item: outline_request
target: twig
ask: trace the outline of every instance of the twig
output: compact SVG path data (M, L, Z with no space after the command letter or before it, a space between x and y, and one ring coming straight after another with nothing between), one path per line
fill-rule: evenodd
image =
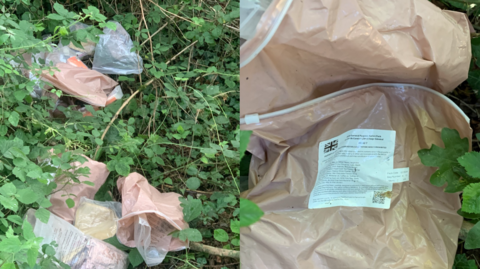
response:
M478 118L480 118L480 115L477 110L474 109L468 104L462 100L458 98L451 94L447 94L447 96L453 98L462 103L469 108L474 112L476 113Z
M143 86L132 94L122 105L111 120L107 126L101 137L102 142L106 134L111 126L123 109L133 98L136 95L145 87L149 86L154 80L155 79L150 79L152 80L147 81ZM97 160L97 155L99 148L100 150L100 145L97 145L97 147L94 155L94 159Z
M166 63L167 65L177 57L180 55L190 47L194 45L198 42L198 40L185 47L184 49L174 56L167 62Z
M218 248L205 245L200 243L194 242L190 242L190 249L193 250L204 252L209 254L218 256L227 257L238 259L240 258L240 252L238 251Z
M140 3L142 18L144 22L147 32L148 36L149 36L148 40L150 41L151 55L151 59L152 63L154 63L153 50L153 45L147 22L144 15L144 11L143 7L142 0L140 0L139 3Z
M152 38L162 30L168 25L168 22L166 23L159 28L155 33L150 36L149 37L148 39L144 41L141 45L142 46L147 42L151 40L151 38Z

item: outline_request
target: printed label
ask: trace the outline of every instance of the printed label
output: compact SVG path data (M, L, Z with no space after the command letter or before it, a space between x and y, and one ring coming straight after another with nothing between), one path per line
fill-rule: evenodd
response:
M319 143L319 156L318 171L316 183L310 195L308 208L324 208L338 206L369 207L389 209L390 205L390 200L393 183L408 181L408 168L393 169L393 162L395 146L395 131L389 130L359 129L353 129L339 136Z

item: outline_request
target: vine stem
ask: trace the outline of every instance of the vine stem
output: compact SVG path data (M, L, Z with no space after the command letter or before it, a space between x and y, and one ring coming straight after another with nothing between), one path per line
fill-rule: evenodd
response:
M239 259L240 257L240 251L224 249L222 249L210 246L195 242L190 242L190 249L193 250L204 252L209 254L218 256L234 258Z
M101 137L102 142L103 141L106 134L115 120L116 120L123 109L140 91L151 84L154 80L155 79L152 79L148 81L143 85L142 84L141 88L134 92L122 105L112 118L111 120L104 131ZM97 145L97 147L94 156L93 156L95 160L99 160L96 158L98 157L97 154L100 148L100 145Z

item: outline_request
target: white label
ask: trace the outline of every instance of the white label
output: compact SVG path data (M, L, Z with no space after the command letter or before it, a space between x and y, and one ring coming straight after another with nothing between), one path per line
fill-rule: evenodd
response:
M392 183L397 183L404 182L409 180L409 168L407 167L405 168L400 168L391 170L386 172L386 180Z
M310 195L308 208L324 208L338 206L369 207L389 209L390 205L390 200L392 188L392 184L408 178L405 174L408 169L393 169L393 162L395 146L395 130L354 129L334 138L319 143L319 156L318 173L316 183Z
M54 240L57 245L55 257L67 264L73 269L91 268L100 269L106 269L117 268L122 269L128 267L127 259L128 257L126 253L103 241L87 236L71 224L51 213L48 223L46 224L37 219L34 228L34 234L38 237L43 237L41 245L50 243Z

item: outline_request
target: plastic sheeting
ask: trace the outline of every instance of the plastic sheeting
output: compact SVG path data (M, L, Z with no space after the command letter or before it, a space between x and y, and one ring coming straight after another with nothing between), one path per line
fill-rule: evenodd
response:
M117 222L120 217L121 219L121 203L117 202L105 201L106 202L92 200L84 197L82 197L75 214L75 221L73 225L85 234L101 240L104 240L114 236L117 231Z
M300 1L274 0L264 14L257 27L255 36L240 48L241 67L240 75L241 117L248 114L274 112L342 89L373 82L404 82L426 86L443 93L449 92L467 78L471 55L469 22L465 15L461 13L441 10L426 0L395 0L391 1L377 0L306 0ZM291 4L282 20L278 19L282 14L283 8ZM276 26L279 26L269 41L269 35Z
M129 34L122 26L119 22L115 22L117 29L114 31L108 28L104 28L104 34L100 35L100 39L95 49L95 52L92 69L104 74L117 74L121 75L132 74L140 74L143 70L143 61L140 56L138 56L136 52L131 52L134 46Z
M34 234L38 237L43 237L41 245L50 243L55 241L57 245L56 250L55 257L70 266L71 269L127 269L129 264L128 255L114 246L92 237L86 235L69 223L55 215L51 214L47 223L43 223L39 219L35 217L35 210L29 209L26 215L26 220L32 225Z
M90 170L90 175L87 177L82 176L77 179L81 182L86 181L94 182L94 186L91 186L84 183L75 183L70 179L61 177L55 179L57 186L49 201L53 204L47 209L71 224L75 218L75 213L79 205L81 197L85 197L89 199L93 199L96 193L105 182L109 174L107 167L105 164L95 161L83 155L87 160L84 164L77 162L72 163L72 167L88 167ZM67 206L66 201L69 197L75 202L75 206L72 209Z
M183 211L179 200L180 194L174 193L161 193L154 187L149 184L146 178L137 173L132 173L125 177L119 178L117 184L119 191L122 195L122 217L118 222L117 238L123 244L130 247L136 247L148 266L154 266L160 264L165 257L168 251L176 251L185 249L188 244L176 238L172 238L169 234L174 231L188 228L188 224L183 219Z
M48 70L47 70L42 73L42 80L50 83L57 88L78 99L94 106L105 107L107 100L107 95L119 84L109 77L102 74L96 71L82 68L65 63L59 63L55 66L60 70L54 72L51 76Z
M462 137L472 137L468 119L455 104L439 93L421 86L394 84L372 84L344 90L279 112L275 115L267 114L260 117L260 123L243 125L242 130L254 130L248 148L252 155L249 178L250 189L241 195L256 202L266 214L256 223L241 229L242 268L302 268L342 269L401 268L450 269L453 265L462 219L456 212L460 207L459 194L445 193L442 188L431 185L429 179L436 169L424 166L417 155L418 149L429 148L432 144L443 145L440 134L443 127L457 129ZM393 184L390 209L340 206L327 208L308 209L309 197L316 182L319 163L319 143L340 135L352 129L367 129L394 130L396 134L394 156L394 168L410 168L409 181Z

